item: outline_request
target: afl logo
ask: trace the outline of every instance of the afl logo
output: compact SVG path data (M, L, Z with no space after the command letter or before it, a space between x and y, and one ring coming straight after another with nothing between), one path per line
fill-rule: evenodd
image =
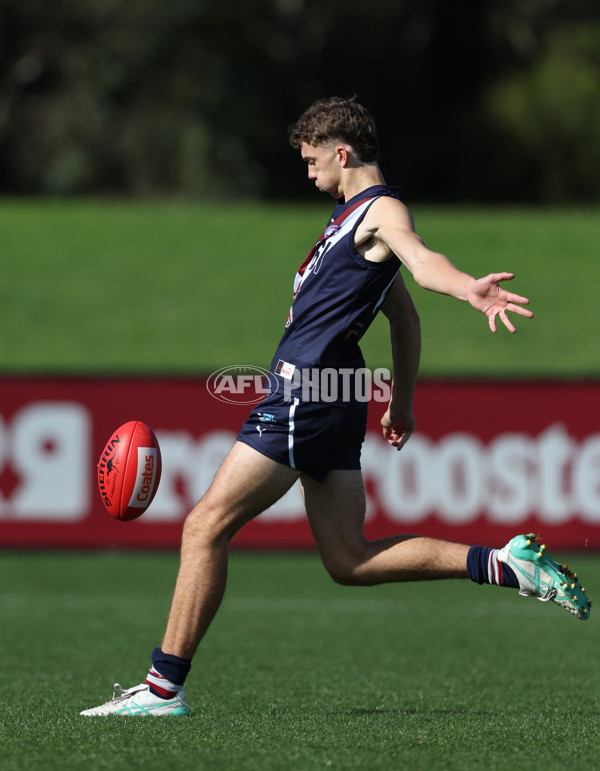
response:
M207 389L214 398L225 403L243 405L255 404L263 400L268 395L277 391L278 381L276 377L266 369L249 365L234 365L214 371L207 379Z

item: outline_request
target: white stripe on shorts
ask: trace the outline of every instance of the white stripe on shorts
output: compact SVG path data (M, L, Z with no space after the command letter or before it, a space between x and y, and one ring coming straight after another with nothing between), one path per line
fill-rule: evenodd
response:
M299 399L295 397L290 405L288 423L289 428L288 431L288 441L289 459L290 467L295 469L294 450L294 437L295 425L294 420L296 407L299 403Z

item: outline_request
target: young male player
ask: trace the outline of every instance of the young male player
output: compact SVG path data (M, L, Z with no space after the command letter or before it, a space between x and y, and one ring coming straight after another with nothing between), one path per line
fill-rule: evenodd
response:
M419 319L398 268L405 266L420 286L464 301L487 315L492 333L498 316L511 333L516 331L506 312L532 318L527 299L502 289L501 282L514 278L512 273L494 273L477 280L456 268L446 257L428 249L414 231L412 217L395 188L387 186L377 163L378 147L375 126L369 113L353 99L334 98L318 101L305 112L291 130L290 140L307 164L309 180L337 200L330 223L296 276L293 301L284 333L273 359L272 370L279 387L254 408L206 494L189 514L184 525L179 572L163 644L152 652L152 666L144 683L126 690L118 686L112 700L81 715L188 715L182 688L195 651L218 609L225 589L229 540L246 523L277 501L298 479L301 483L308 519L324 565L335 581L350 585L370 585L387 582L470 577L473 581L515 587L520 594L553 601L583 620L590 616L590 604L576 576L547 557L532 536L516 536L501 550L404 535L368 542L363 533L365 498L360 466L360 448L365 435L366 407L341 380L343 371L354 372L364 366L358 342L379 310L389 319L393 366L392 398L382 420L383 434L390 445L400 450L415 428L412 407L419 360L420 342ZM306 380L326 367L340 373L338 398L332 403L306 387Z

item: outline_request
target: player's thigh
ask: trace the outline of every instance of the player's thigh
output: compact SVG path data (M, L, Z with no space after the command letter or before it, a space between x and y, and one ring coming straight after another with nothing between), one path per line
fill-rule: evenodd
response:
M332 573L344 573L364 557L366 540L363 533L366 502L361 470L332 470L321 484L303 474L301 480L306 509L311 529L325 567Z
M219 469L210 487L188 518L191 524L212 528L216 534L224 533L231 537L239 528L273 504L286 493L299 477L298 471L265 456L242 442L236 442Z

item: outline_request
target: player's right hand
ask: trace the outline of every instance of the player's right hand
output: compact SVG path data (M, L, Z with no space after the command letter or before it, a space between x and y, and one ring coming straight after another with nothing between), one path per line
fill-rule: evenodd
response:
M412 412L402 415L397 413L389 407L381 420L384 438L391 446L396 447L398 451L404 446L414 431L415 425L414 416Z

